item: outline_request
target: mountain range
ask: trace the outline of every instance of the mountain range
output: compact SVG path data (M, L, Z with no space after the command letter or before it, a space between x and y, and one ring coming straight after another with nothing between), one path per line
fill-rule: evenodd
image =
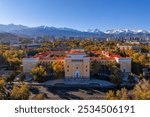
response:
M77 29L65 28L61 28L51 27L45 26L31 27L20 25L10 24L6 25L0 24L0 32L2 32L14 34L24 36L36 37L39 36L57 36L64 37L62 36L71 37L102 37L106 38L111 37L143 37L150 37L150 32L145 30L138 30L120 29L116 29L106 30L105 32L101 31L98 29L90 29L82 31L76 30Z

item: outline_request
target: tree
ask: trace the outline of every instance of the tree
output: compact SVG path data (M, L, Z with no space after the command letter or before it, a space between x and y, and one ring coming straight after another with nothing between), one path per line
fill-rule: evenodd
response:
M0 90L2 90L4 88L5 84L5 80L1 79L0 80Z
M28 85L24 84L19 86L16 85L14 86L11 92L11 99L20 100L25 100L29 99L29 95L30 95L28 87Z
M136 52L132 49L129 49L125 50L126 57L127 56L132 57Z
M116 99L114 91L110 90L110 91L106 93L105 99L108 100L115 100Z
M0 80L0 98L1 100L6 99L7 99L8 95L8 92L6 91L5 84L5 80L1 79Z
M62 77L63 77L64 73L64 63L61 61L55 61L57 62L53 62L52 67L54 71L55 75L56 73L56 78L58 78L58 79Z
M144 78L142 74L139 75L139 80L142 80Z
M110 80L111 82L116 84L119 85L120 85L120 84L122 81L121 76L121 72L119 68L117 66L113 65L112 67L111 65L111 69L110 67L111 71Z
M130 83L134 83L135 81L134 77L135 79L135 77L133 73L130 73L129 76L129 81Z
M44 100L45 98L44 94L38 94L36 95L35 95L34 99L37 100Z
M40 65L36 67L31 70L31 74L33 75L35 81L41 82L44 81L44 78L47 74L45 67L44 67L41 65Z
M121 90L117 90L115 94L115 92L110 90L110 91L106 93L105 99L110 100L128 100L129 98L127 89L123 88Z
M14 77L18 74L16 72L12 72L8 78L7 79L6 78L7 82L11 82L16 78Z
M140 55L139 57L139 61L141 64L145 64L146 60L146 56L144 55Z
M128 98L129 100L128 93L127 89L123 88L122 89L117 91L116 94L117 99L124 100L128 100Z
M91 65L91 76L94 77L98 77L98 75L101 65L98 61L97 62L96 60L92 62Z
M15 70L18 69L21 64L21 62L23 55L23 51L21 50L7 50L2 53L4 54L2 54L5 59L8 63L11 68Z
M117 90L116 93L114 91L110 91L106 93L105 99L112 100L116 99L119 100L126 100L130 99L137 100L149 100L150 98L150 81L143 79L140 81L139 82L139 83L135 85L136 86L132 89L134 90L130 90L128 91L127 89L123 88L121 90Z
M150 81L144 79L142 80L135 86L133 90L134 98L134 99L139 100L149 100L150 98Z

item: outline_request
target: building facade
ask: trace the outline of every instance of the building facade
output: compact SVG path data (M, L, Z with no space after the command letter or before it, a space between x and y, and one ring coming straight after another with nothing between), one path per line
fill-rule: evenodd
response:
M73 49L69 52L71 53L65 58L65 77L68 78L90 78L90 57L87 57L84 51L84 49Z
M50 64L54 62L59 62L63 63L64 67L65 74L65 78L68 79L74 78L75 79L89 79L90 77L90 65L92 61L96 61L106 64L109 62L117 62L120 66L120 70L125 73L130 73L131 71L131 58L126 57L122 57L118 55L111 53L103 51L91 51L92 53L99 54L104 56L104 58L98 57L89 57L88 52L85 52L84 49L72 49L69 51L51 51L43 53L40 53L32 57L27 58L23 58L23 71L24 73L28 73L35 67L40 63L45 64ZM57 57L52 56L54 55L57 55ZM61 56L62 54L63 56L63 57Z

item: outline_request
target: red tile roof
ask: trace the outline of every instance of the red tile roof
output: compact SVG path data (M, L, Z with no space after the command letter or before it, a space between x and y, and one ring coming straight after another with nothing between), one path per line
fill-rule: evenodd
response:
M73 50L67 51L61 50L63 51L50 51L37 54L34 56L33 57L33 58L37 58L45 60L49 60L47 59L52 60L64 60L64 57L51 57L47 55L55 54L57 55L58 54L65 54L66 57L70 55L71 54L87 54L82 50ZM117 58L121 58L121 56L107 51L99 51L93 50L90 52L97 54L101 54L106 56L104 58L102 57L103 58L99 57L90 57L91 60L96 60L100 61L105 60L112 60L110 61L115 60L116 56Z
M49 57L47 58L42 58L42 60L64 60L64 57Z
M73 54L85 54L85 52L80 50L72 50L68 53Z
M39 53L32 57L37 58L42 58L47 56L52 52L50 51L47 52Z
M105 61L109 60L107 61L112 61L116 59L112 58L108 57L110 58L104 58L96 57L90 57L90 60L103 61L104 60Z

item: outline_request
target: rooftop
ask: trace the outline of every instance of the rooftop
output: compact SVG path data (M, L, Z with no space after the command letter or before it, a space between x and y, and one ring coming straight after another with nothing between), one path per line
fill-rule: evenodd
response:
M40 53L37 54L30 58L37 58L45 60L64 60L65 57L69 57L71 56L75 57L75 55L79 55L76 57L82 56L86 56L88 52L85 52L84 49L72 49L69 51L63 51L65 50L59 51L51 51ZM98 60L96 61L105 60L111 60L109 61L115 60L123 57L120 56L120 55L112 53L113 52L103 51L98 50L96 51L97 50L92 50L91 52L97 55L98 55L98 57L94 56L96 57L90 57L90 60Z

